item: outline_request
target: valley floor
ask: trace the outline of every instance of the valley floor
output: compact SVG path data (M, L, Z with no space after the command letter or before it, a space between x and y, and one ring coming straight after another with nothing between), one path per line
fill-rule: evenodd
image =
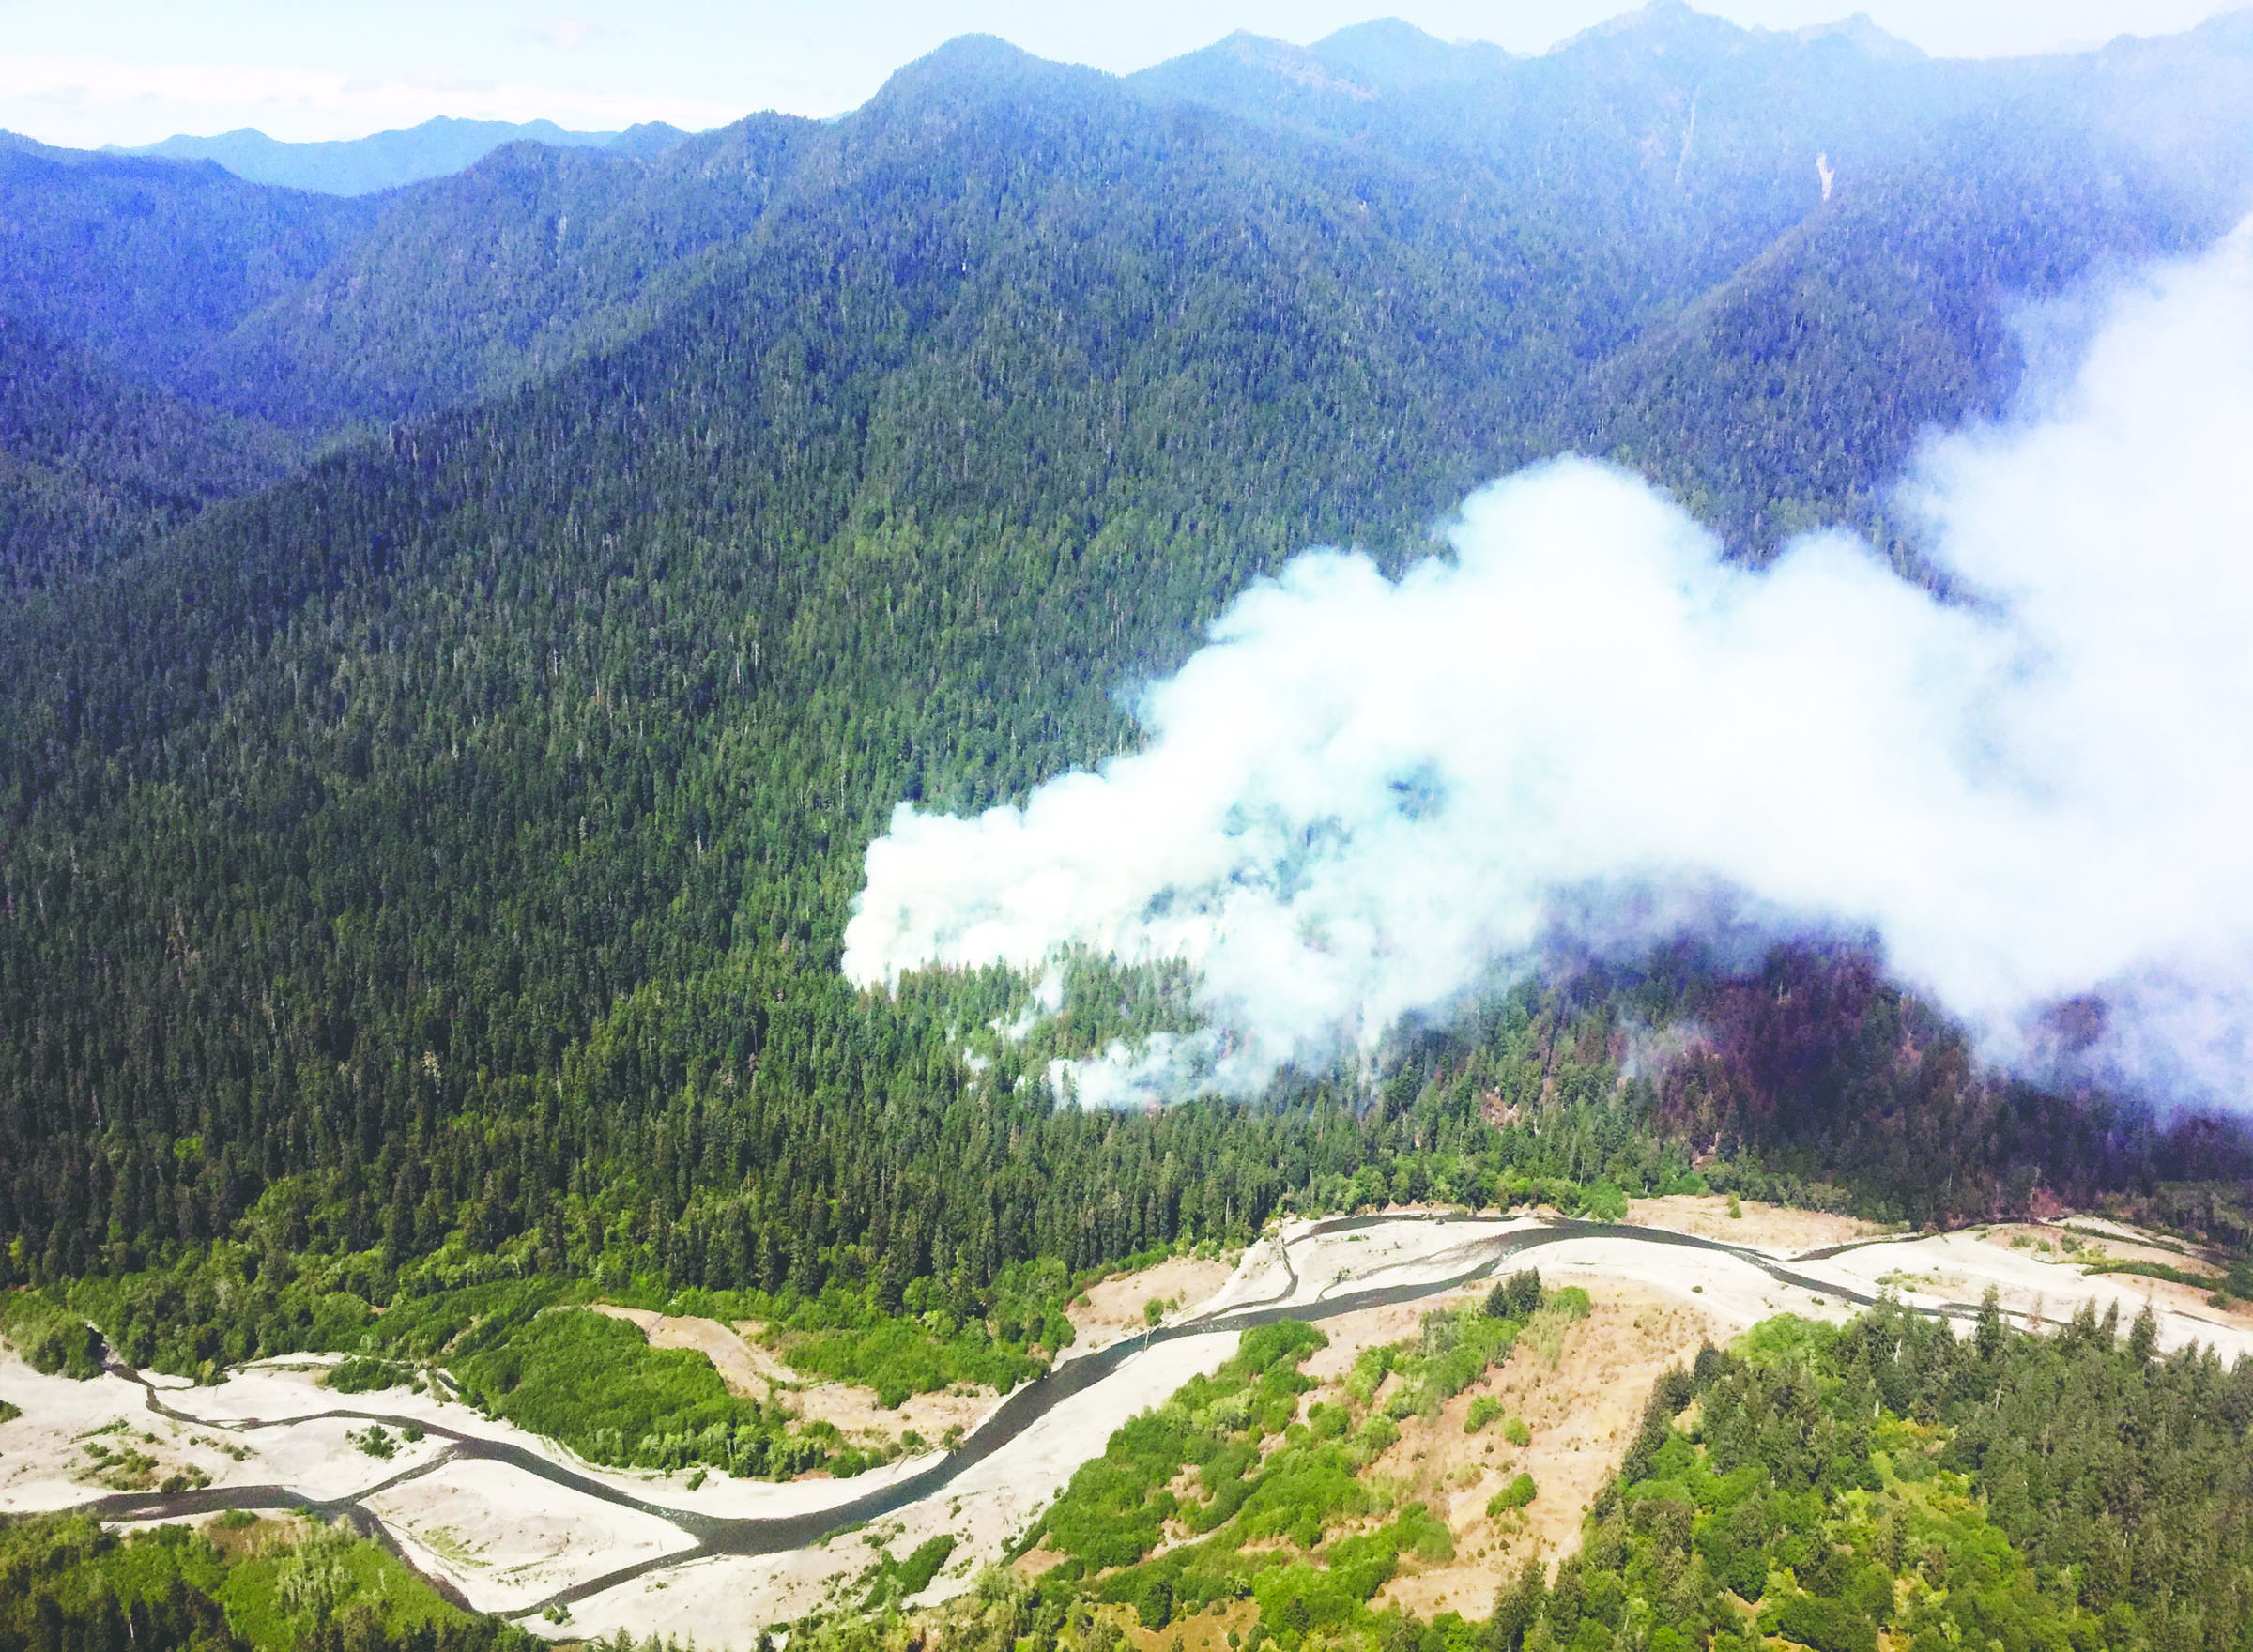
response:
M330 1361L307 1355L246 1367L212 1387L110 1370L85 1383L42 1374L0 1354L0 1390L23 1415L0 1426L0 1511L85 1507L115 1522L188 1518L233 1506L357 1512L379 1522L409 1560L468 1604L556 1635L667 1633L707 1648L753 1644L761 1628L858 1603L880 1563L945 1535L956 1546L918 1600L946 1599L999 1558L1124 1422L1233 1356L1244 1327L1283 1316L1320 1322L1331 1343L1306 1362L1318 1401L1366 1349L1414 1336L1422 1313L1481 1296L1493 1277L1525 1265L1589 1292L1591 1312L1545 1346L1529 1339L1433 1418L1412 1417L1371 1470L1396 1499L1423 1501L1451 1529L1455 1556L1400 1574L1376 1604L1483 1616L1498 1582L1533 1554L1551 1561L1576 1546L1582 1509L1616 1467L1658 1373L1776 1313L1843 1321L1881 1293L1967 1325L1988 1288L2019 1323L2061 1323L2084 1302L2130 1319L2149 1303L2165 1350L2199 1341L2230 1361L2253 1354L2253 1314L2167 1278L2083 1271L2089 1263L2186 1264L2169 1242L2088 1218L1908 1237L1751 1205L1731 1217L1723 1199L1639 1201L1633 1226L1402 1211L1273 1229L1230 1270L1175 1261L1093 1287L1076 1311L1082 1338L1054 1376L997 1406L990 1396L927 1396L927 1438L952 1421L970 1432L959 1460L927 1452L852 1478L771 1482L602 1470L538 1437L428 1392L333 1393L320 1382ZM630 1315L651 1337L706 1353L732 1384L820 1403L820 1395L726 1326ZM1464 1426L1468 1407L1482 1400L1526 1425L1522 1447ZM1542 1488L1528 1509L1489 1514L1494 1491L1522 1470ZM1152 1330L1144 1305L1177 1303Z

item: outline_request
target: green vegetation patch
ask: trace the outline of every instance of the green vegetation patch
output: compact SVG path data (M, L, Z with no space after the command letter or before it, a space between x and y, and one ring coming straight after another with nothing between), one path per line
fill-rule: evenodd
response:
M1484 1310L1490 1317L1525 1320L1541 1306L1542 1288L1538 1270L1529 1268L1516 1271L1492 1287L1484 1302Z
M950 1534L939 1534L921 1544L902 1562L886 1552L877 1565L868 1593L863 1602L863 1610L869 1611L896 1608L927 1587L957 1547L957 1538Z
M215 1591L237 1632L263 1652L293 1652L322 1628L349 1614L372 1620L390 1638L427 1626L465 1627L472 1616L445 1602L425 1581L373 1540L360 1537L346 1522L326 1526L315 1522L261 1521L228 1534L226 1572Z
M1212 1376L1194 1378L1163 1405L1129 1421L1113 1435L1103 1455L1081 1466L1041 1524L1049 1546L1066 1555L1081 1574L1133 1564L1158 1543L1166 1521L1184 1511L1181 1500L1168 1485L1184 1468L1199 1467L1204 1502L1190 1513L1208 1528L1240 1510L1256 1483L1244 1478L1258 1457L1257 1441L1282 1430L1296 1415L1297 1397L1313 1384L1296 1368L1310 1354L1327 1343L1320 1331L1298 1321L1245 1332L1237 1355Z
M11 1339L43 1369L99 1369L103 1326L131 1363L213 1382L231 1362L300 1352L347 1352L324 1381L338 1393L360 1393L418 1384L420 1366L442 1365L480 1407L559 1440L597 1463L667 1469L700 1465L735 1475L783 1476L819 1467L851 1475L882 1459L851 1447L826 1423L793 1429L780 1411L731 1394L701 1354L653 1350L633 1325L574 1309L599 1299L728 1322L764 1321L771 1343L808 1374L874 1387L884 1404L964 1383L1007 1390L1047 1368L1039 1348L1061 1346L1070 1329L1060 1309L1073 1284L1059 1264L1014 1267L993 1287L994 1319L957 1321L919 1280L895 1313L879 1309L863 1294L832 1288L812 1298L751 1291L666 1291L552 1278L511 1279L394 1296L380 1315L353 1286L376 1289L366 1259L287 1258L221 1243L172 1268L0 1296Z
M807 1374L872 1387L885 1405L964 1383L1006 1391L1048 1368L1047 1354L1069 1342L1070 1326L1061 1308L1076 1285L1058 1263L1013 1264L989 1287L990 1317L957 1317L923 1279L914 1281L894 1311L876 1306L867 1293L830 1287L811 1297L750 1290L669 1292L650 1286L555 1278L506 1279L419 1293L396 1288L380 1315L361 1292L381 1293L376 1258L265 1255L224 1242L183 1256L174 1267L7 1293L0 1303L47 1360L77 1360L82 1374L99 1368L100 1339L84 1322L101 1326L130 1364L213 1382L231 1363L302 1352L349 1354L325 1379L338 1392L356 1393L417 1384L422 1364L464 1369L466 1355L497 1354L501 1343L525 1333L544 1311L601 1300L728 1322L760 1321L771 1346ZM706 1429L713 1418L680 1416L643 1431L677 1435ZM849 1473L859 1460L847 1453L830 1465Z
M1488 1500L1485 1510L1490 1518L1527 1507L1537 1498L1538 1491L1536 1483L1529 1474L1521 1471L1500 1491Z
M1097 1603L1128 1607L1146 1629L1235 1600L1256 1601L1260 1614L1249 1644L1378 1633L1385 1620L1367 1604L1407 1559L1436 1564L1454 1553L1448 1528L1421 1503L1396 1507L1362 1474L1398 1438L1402 1419L1431 1415L1511 1352L1525 1323L1474 1308L1425 1314L1414 1339L1362 1352L1343 1382L1344 1400L1301 1404L1312 1384L1297 1367L1326 1340L1315 1328L1293 1321L1246 1333L1236 1357L1209 1378L1193 1379L1163 1405L1130 1421L1112 1437L1103 1457L1083 1466L1035 1532L1065 1558L1043 1587L1072 1590ZM1538 1277L1528 1274L1494 1305L1543 1312ZM1170 1522L1192 1539L1160 1550Z
M943 1309L936 1310L937 1323L919 1317L893 1317L872 1310L865 1301L834 1291L789 1315L789 1327L767 1338L791 1368L812 1376L874 1388L885 1408L896 1407L912 1394L939 1391L962 1383L1005 1391L1047 1369L1047 1361L1028 1353L1026 1342L994 1340L983 1325L958 1326ZM1009 1328L1019 1336L1059 1348L1068 1339L1069 1325L1059 1310L1035 1311L1029 1328L1020 1317ZM1050 1338L1050 1313L1065 1327L1062 1336Z
M819 1422L798 1431L778 1409L730 1393L706 1356L690 1351L654 1349L630 1323L590 1312L565 1308L534 1314L528 1322L467 1337L452 1367L467 1396L491 1414L559 1441L594 1462L663 1470L708 1465L738 1476L780 1477L835 1461L845 1472L856 1472L870 1460L844 1448L835 1429Z
M364 1455L389 1461L396 1455L398 1440L378 1424L370 1423L364 1430L348 1433L347 1438Z
M412 1634L419 1652L533 1652L539 1644L513 1628L452 1608L407 1567L349 1528L234 1514L199 1532L177 1524L121 1537L79 1515L40 1517L0 1527L0 1646L28 1650L69 1647L180 1648L207 1652L371 1652ZM75 1626L80 1638L56 1639L64 1625Z
M2084 1277L2121 1275L2148 1277L2182 1284L2211 1293L2235 1293L2232 1278L2141 1260L2106 1260L2080 1263Z
M324 1382L332 1391L347 1394L376 1392L396 1387L421 1387L420 1375L412 1365L400 1361L357 1356L341 1362L326 1375Z
M242 1644L212 1594L221 1583L223 1568L217 1551L178 1526L122 1539L84 1516L54 1516L0 1526L0 1645L27 1648L58 1645L52 1629L63 1623L84 1624L94 1630L93 1645L130 1644L153 1629L160 1638L153 1644L207 1647L232 1652ZM100 1632L109 1627L116 1629L115 1642Z
M18 1290L0 1293L0 1333L35 1369L84 1381L100 1374L102 1368L103 1343L100 1333L82 1317L38 1292Z
M2062 1333L2034 1338L2007 1332L1991 1295L1972 1338L1888 1304L1842 1327L1772 1319L1657 1384L1620 1474L1593 1505L1580 1553L1565 1560L1549 1588L1532 1572L1500 1596L1486 1644L1512 1652L1638 1645L1661 1652L1747 1652L1774 1636L1818 1652L1942 1652L1946 1648L2181 1647L2204 1652L2242 1649L2253 1579L2253 1449L2243 1422L2253 1411L2253 1364L2228 1370L2196 1349L2160 1360L2148 1317L2127 1332L2085 1308Z

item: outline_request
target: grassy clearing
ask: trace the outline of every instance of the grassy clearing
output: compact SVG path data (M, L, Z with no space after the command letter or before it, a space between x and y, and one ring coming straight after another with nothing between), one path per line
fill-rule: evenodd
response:
M1593 1306L1587 1293L1579 1286L1562 1287L1550 1294L1543 1306L1525 1324L1525 1333L1527 1343L1548 1368L1555 1370L1560 1359L1565 1333L1570 1325L1586 1317Z

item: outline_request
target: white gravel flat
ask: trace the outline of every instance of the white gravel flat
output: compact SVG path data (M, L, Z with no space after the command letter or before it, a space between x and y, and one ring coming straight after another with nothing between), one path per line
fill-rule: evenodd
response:
M412 1553L418 1565L451 1581L477 1609L491 1612L519 1611L580 1582L651 1558L694 1547L689 1536L664 1521L546 1482L504 1463L460 1460L370 1498L367 1506Z
M902 1559L927 1537L951 1533L958 1546L922 1599L934 1602L969 1587L979 1568L1001 1555L1125 1422L1224 1362L1239 1344L1231 1311L1282 1305L1319 1315L1323 1304L1357 1292L1433 1286L1474 1269L1511 1235L1540 1229L1538 1218L1397 1216L1344 1231L1298 1223L1264 1234L1217 1293L1172 1316L1172 1338L1145 1346L934 1494L825 1544L759 1558L707 1557L663 1568L579 1602L560 1626L531 1617L526 1627L555 1637L667 1634L708 1649L752 1645L762 1628L855 1600L883 1553ZM352 1412L417 1419L480 1439L508 1443L661 1509L757 1519L820 1512L926 1469L934 1457L903 1460L863 1476L773 1484L712 1476L694 1492L675 1476L595 1468L553 1444L461 1405L403 1389L343 1396L319 1386L318 1359L264 1361L210 1388L164 1382L163 1402L202 1420L177 1424L149 1412L144 1388L113 1374L82 1384L38 1374L0 1352L0 1392L25 1414L0 1432L0 1512L66 1507L103 1494L84 1445L91 1431L123 1420L114 1443L199 1472L216 1485L277 1484L318 1500L353 1496L428 1461L447 1445L437 1434L376 1460L345 1438L366 1426ZM1740 1328L1783 1312L1839 1323L1860 1310L1844 1293L1892 1291L1911 1306L1939 1311L1976 1300L1991 1283L2015 1322L2065 1319L2084 1301L2129 1319L2150 1301L2164 1351L2201 1342L2230 1359L2253 1354L2253 1317L2221 1313L2191 1289L2123 1275L2085 1277L2065 1255L2015 1248L1962 1232L1870 1242L1823 1259L1772 1259L1808 1282L1786 1284L1749 1255L1620 1235L1559 1237L1503 1262L1501 1272L1532 1265L1553 1284L1579 1277L1640 1281ZM417 1562L484 1610L516 1612L604 1573L694 1547L679 1525L495 1462L458 1460L374 1496L368 1504Z

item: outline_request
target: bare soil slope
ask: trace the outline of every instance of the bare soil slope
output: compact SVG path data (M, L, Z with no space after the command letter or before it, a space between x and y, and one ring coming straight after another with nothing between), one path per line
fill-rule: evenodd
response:
M1750 1201L1740 1201L1740 1216L1728 1216L1729 1199L1723 1195L1674 1195L1629 1201L1631 1222L1738 1245L1783 1257L1879 1235L1888 1231L1879 1225L1858 1218L1788 1208Z
M1593 1308L1587 1318L1565 1327L1554 1366L1531 1338L1523 1338L1508 1361L1443 1407L1436 1420L1406 1419L1400 1439L1368 1472L1387 1477L1399 1501L1424 1500L1455 1534L1456 1558L1397 1577L1372 1604L1401 1606L1425 1620L1450 1609L1476 1619L1489 1615L1496 1587L1533 1554L1549 1563L1577 1548L1586 1507L1620 1462L1658 1376L1674 1364L1688 1365L1703 1341L1726 1342L1734 1328L1647 1285L1627 1281L1588 1280ZM1492 1395L1531 1430L1531 1443L1522 1449L1509 1445L1497 1421L1474 1435L1463 1430L1469 1405L1481 1394ZM1539 1492L1522 1512L1489 1518L1487 1501L1520 1471L1531 1474Z
M1145 1327L1145 1305L1151 1301L1172 1302L1184 1308L1195 1308L1218 1292L1233 1272L1230 1262L1177 1256L1147 1268L1122 1274L1089 1286L1065 1310L1076 1330L1075 1349L1096 1349Z

